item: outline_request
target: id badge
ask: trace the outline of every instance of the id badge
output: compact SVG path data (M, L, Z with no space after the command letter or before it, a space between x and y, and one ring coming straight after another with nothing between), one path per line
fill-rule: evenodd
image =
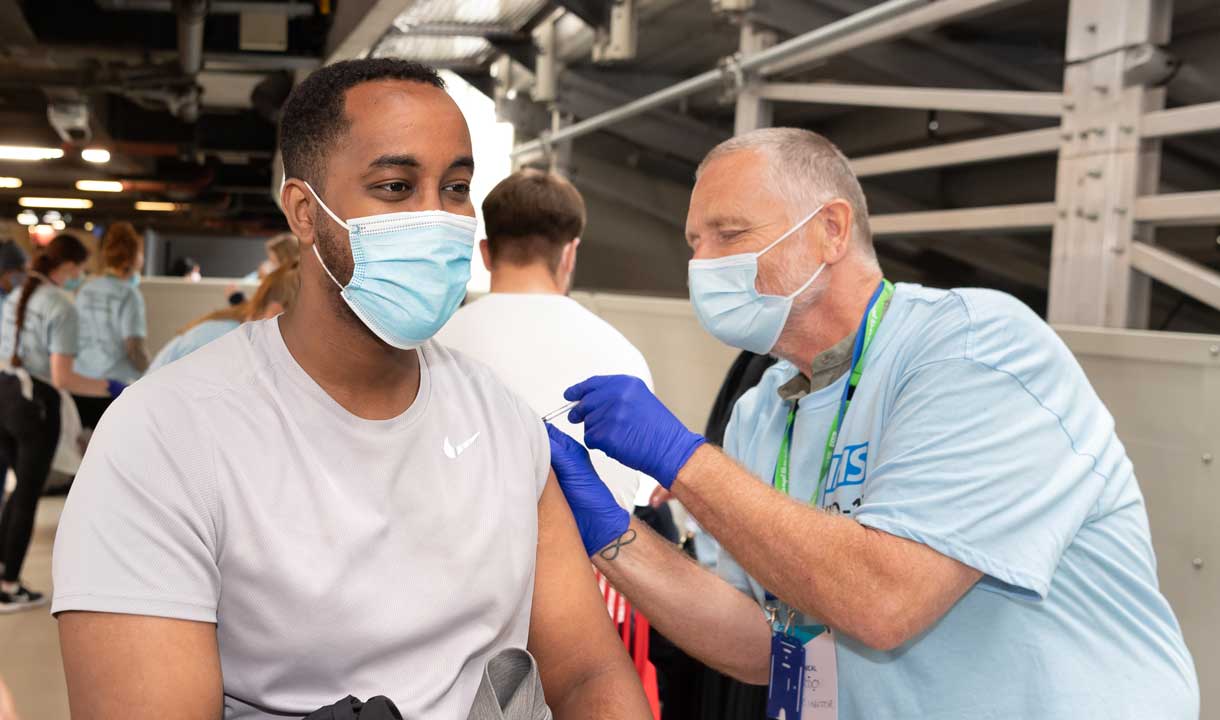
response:
M773 633L771 644L770 673L767 706L767 718L774 720L802 720L802 697L806 682L806 647L801 640L791 635L778 631Z
M838 720L838 693L836 643L832 630L827 626L803 626L799 635L813 635L803 643L804 667L801 699L802 719L807 720Z

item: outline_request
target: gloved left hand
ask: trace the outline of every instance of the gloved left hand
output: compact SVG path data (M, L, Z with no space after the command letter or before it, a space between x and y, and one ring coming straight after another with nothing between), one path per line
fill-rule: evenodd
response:
M550 440L552 468L555 472L561 489L574 515L583 542L587 552L590 556L605 548L628 531L630 519L627 511L620 507L593 467L587 451L580 443L548 423L546 427Z
M563 396L569 400L578 400L579 404L569 414L570 422L585 424L584 441L589 448L601 450L614 460L651 476L667 489L671 487L678 473L697 448L707 441L704 437L687 429L659 400L639 378L623 375L593 377L566 390Z

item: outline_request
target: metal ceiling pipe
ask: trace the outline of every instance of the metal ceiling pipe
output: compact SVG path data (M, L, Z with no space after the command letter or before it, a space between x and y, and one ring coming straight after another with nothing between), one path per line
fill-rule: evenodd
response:
M180 63L183 73L192 76L198 73L202 66L204 26L208 10L208 0L174 0L174 8L177 18L178 47L180 56Z
M586 119L513 148L512 156L532 154L551 144L587 134L625 119L676 102L681 99L722 85L725 80L725 69L715 68L601 114ZM745 73L793 56L818 45L928 4L934 0L889 0L878 5L838 20L736 61L729 70L734 73Z
M174 0L174 8L177 18L179 59L182 72L193 79L201 70L203 62L204 28L209 8L209 0ZM196 87L186 93L176 105L176 114L186 122L194 122L199 116L199 92Z

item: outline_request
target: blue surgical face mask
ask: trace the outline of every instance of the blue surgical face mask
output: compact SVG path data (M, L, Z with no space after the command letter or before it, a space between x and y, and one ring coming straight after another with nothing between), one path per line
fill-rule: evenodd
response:
M768 354L776 344L790 314L794 299L810 287L826 266L823 262L809 279L794 292L786 296L764 295L757 290L758 258L792 235L822 210L820 206L769 245L758 252L736 254L714 259L691 259L688 268L688 281L693 308L702 326L715 337L728 345L760 354Z
M127 284L133 288L139 288L141 281L141 274L138 272L133 272L126 280Z
M78 276L71 277L65 280L62 286L63 289L70 292L74 292L79 289L83 282L83 275L76 275Z
M439 211L389 213L343 221L330 210L309 184L305 184L326 213L348 232L354 265L350 281L343 286L324 264L315 241L314 252L327 274L341 289L341 297L361 321L380 339L398 349L413 349L429 339L449 320L464 298L469 277L476 230L476 218Z

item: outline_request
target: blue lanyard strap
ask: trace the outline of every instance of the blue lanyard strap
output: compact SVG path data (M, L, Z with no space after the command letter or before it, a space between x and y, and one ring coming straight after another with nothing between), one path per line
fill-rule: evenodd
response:
M809 502L816 507L821 507L825 484L841 425L862 376L864 358L874 338L894 287L888 280L883 279L871 297L856 334L851 361L850 375L842 393L838 410L829 431L816 489ZM795 422L799 401L793 403L789 412L773 478L773 486L785 494L789 493L791 454Z

